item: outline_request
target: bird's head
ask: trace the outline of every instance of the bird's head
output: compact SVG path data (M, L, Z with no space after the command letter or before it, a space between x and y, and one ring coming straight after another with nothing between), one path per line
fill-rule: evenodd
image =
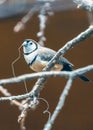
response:
M37 42L31 39L27 39L23 42L22 47L23 45L23 50L24 54L29 54L33 52L38 49L38 45Z

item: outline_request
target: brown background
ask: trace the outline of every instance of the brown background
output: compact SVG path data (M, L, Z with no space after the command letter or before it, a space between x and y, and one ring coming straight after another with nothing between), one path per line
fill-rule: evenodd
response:
M64 106L63 109L57 118L54 125L53 126L52 130L93 130L93 84L92 82L88 83L86 83L77 78L74 82L71 89L68 97L67 98ZM0 79L12 77L11 63L17 58L18 54L18 48L22 43L25 38L31 38L38 41L38 38L36 38L36 33L38 32L39 28L39 22L37 16L37 14L35 14L32 19L28 22L26 27L23 31L16 33L13 32L13 28L17 22L22 18L20 17L16 17L5 19L0 21ZM87 28L89 24L87 19L87 15L85 11L79 11L75 10L73 11L64 11L56 12L55 15L49 18L47 23L47 27L45 31L45 35L47 39L45 46L46 46L55 50L57 50L61 47L68 41L75 37L76 36L81 32ZM75 68L83 67L93 63L93 39L92 37L88 39L67 52L64 56L71 61L75 66ZM49 103L50 106L49 111L52 113L57 103L62 90L63 90L64 86L66 83L66 79L64 78L50 78L45 85L45 87L41 93L41 97L45 98ZM0 102L0 130L19 130L19 124L17 123L17 119L20 113L20 112L16 106L12 106L7 102ZM47 114L44 115L43 112L46 108L46 104L42 101L40 101L40 103L36 110L32 111L29 112L26 120L26 124L27 130L42 130L44 125L48 118ZM19 75L32 72L28 67L25 62L22 55L21 57L19 61L14 65L15 69L16 75ZM8 85L4 86L14 95L17 95L25 93L25 89L23 84L21 82L20 84L16 84ZM28 91L32 88L35 81L29 81L28 83L27 81ZM93 80L93 74L91 73L87 73L86 75L92 80ZM22 50L21 49L21 54L22 54ZM1 93L0 95L3 96Z

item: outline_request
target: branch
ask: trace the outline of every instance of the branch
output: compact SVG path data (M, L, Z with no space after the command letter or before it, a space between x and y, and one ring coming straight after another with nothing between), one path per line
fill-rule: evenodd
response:
M59 50L49 63L45 69L46 70L48 70L55 64L59 57L71 48L76 45L80 43L78 42L80 42L86 39L93 34L93 26L91 26L83 32L73 39L71 41L67 42L68 43L64 45L64 47ZM21 98L19 94L19 96L13 96L11 99L11 96L8 100L16 99L19 100L29 97L36 97L40 92L43 87L44 84L46 80L46 78L45 77L41 78L43 77L39 78L38 80L31 91L29 93L21 95ZM7 100L5 97L3 100Z
M81 75L87 73L85 72L93 71L93 65L88 65L90 66L87 66L83 68L78 69L70 72L53 71L45 72L41 72L37 73L29 74L24 75L12 78L0 80L0 85L3 84L3 85L6 84L16 83L24 81L24 79L27 80L32 80L33 78L44 77L44 78L48 77L46 78L51 77L57 77L55 76L62 77L66 77L74 79L75 78L79 76L77 75ZM31 97L32 98L33 98L32 93L32 91L29 91L31 92L22 95L14 96L6 97L2 97L1 96L0 101L6 101L11 100L9 101L14 100L20 100Z
M91 36L93 35L93 26L91 26L93 25L89 26L89 28L85 30L85 31L81 33L70 41L68 42L60 49L58 51L56 54L49 63L46 67L45 70L48 70L56 63L60 56L67 52L68 50L72 48L76 45L85 40Z
M74 1L77 5L78 3L78 8L82 8L88 11L93 13L93 0L73 0L73 3Z
M36 73L26 74L19 76L7 79L4 79L0 80L0 85L4 85L17 83L22 82L25 80L32 80L38 78L44 77L44 78L48 77L46 78L58 76L63 77L63 76L68 77L70 73L71 72L67 72L55 71L48 71L46 72L40 72Z
M46 124L43 130L50 130L52 128L52 124L53 125L56 118L62 109L64 105L65 100L67 96L72 85L73 79L71 78L70 77L64 89L61 94L60 99L59 97L59 101L51 117Z
M70 41L68 42L67 43L64 47L60 49L52 59L44 70L44 71L48 70L55 64L59 57L71 48L76 45L80 43L78 42L80 42L86 39L93 34L93 26L90 26L90 27L76 37ZM19 100L30 97L33 98L37 96L40 92L43 87L44 84L46 80L46 77L42 77L43 76L45 75L40 76L40 75L36 77L41 77L41 78L38 79L38 80L31 91L29 93L21 95L9 97L0 98L0 101L5 100L15 100L13 99L17 100L15 99ZM18 80L16 81L13 77L13 80L11 80L12 83L16 82L20 82ZM0 81L1 86L3 84L5 84L4 81L5 83L4 79L2 82ZM62 72L62 74L65 73L63 74L67 76L66 73L71 73L69 72ZM51 74L52 72L48 72ZM23 79L25 79L24 77L23 75ZM58 73L56 72L54 72L54 73Z
M18 22L17 23L14 27L13 31L14 29L14 32L18 32L24 29L26 25L26 23L30 20L34 13L40 10L44 3L42 1L42 5L41 3L40 5L38 1L36 5L35 3L35 7L34 5L23 18Z
M0 86L0 91L4 96L8 97L12 96L11 93L9 93L7 89L2 86ZM16 100L11 100L10 104L18 106L20 109L22 107L21 103Z
M42 46L44 46L44 41L46 41L46 39L45 35L44 35L47 21L49 16L53 15L53 12L51 6L51 1L49 2L45 2L45 3L42 7L40 11L40 14L38 14L39 22L40 20L39 28L39 32L37 33L37 37L39 37L39 39L38 43Z
M70 49L81 42L82 41L86 39L91 36L92 36L93 32L93 26L88 26L90 27L76 37L70 41L65 44L56 54L51 60L45 68L44 71L46 71L50 70L57 61L61 55L65 53ZM39 78L33 88L31 92L30 92L32 96L33 94L33 97L36 96L34 97L38 96L38 95L43 88L44 84L46 80L46 78L42 77L44 78Z

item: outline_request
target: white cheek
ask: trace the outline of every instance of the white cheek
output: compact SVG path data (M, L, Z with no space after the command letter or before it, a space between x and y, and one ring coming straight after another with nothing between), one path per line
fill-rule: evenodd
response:
M32 51L36 49L36 46L34 45L32 45L30 49L31 51L32 49Z

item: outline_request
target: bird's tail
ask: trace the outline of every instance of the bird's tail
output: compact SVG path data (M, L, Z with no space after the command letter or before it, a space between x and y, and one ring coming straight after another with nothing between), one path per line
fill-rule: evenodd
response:
M73 66L70 64L64 64L63 67L62 71L73 71ZM87 77L83 75L79 75L78 77L82 80L86 82L89 82L90 81Z
M80 75L79 78L84 81L87 82L91 81L85 76L83 75Z

